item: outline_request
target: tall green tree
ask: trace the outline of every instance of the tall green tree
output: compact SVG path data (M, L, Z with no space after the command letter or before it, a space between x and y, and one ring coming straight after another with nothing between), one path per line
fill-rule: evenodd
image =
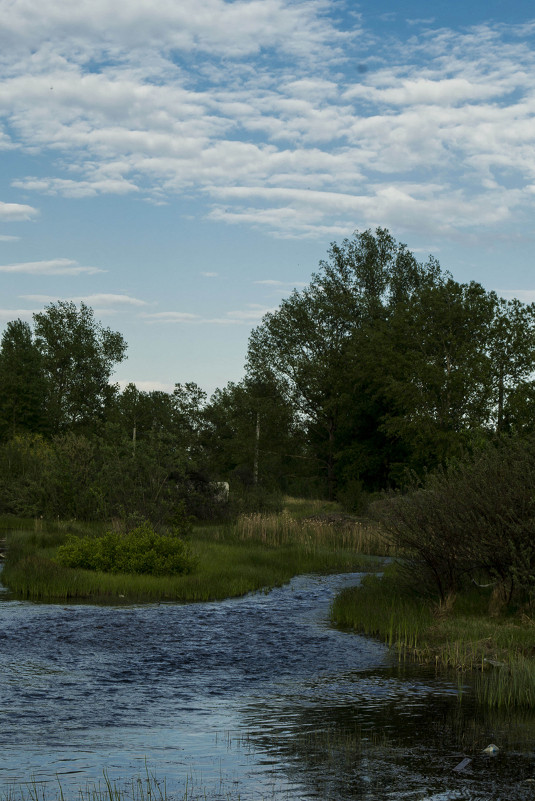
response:
M281 386L286 397L302 417L303 424L307 427L315 458L323 465L328 496L332 498L336 489L338 453L338 434L341 418L347 415L347 377L350 349L353 375L358 368L358 351L352 345L357 334L377 321L384 320L422 284L432 283L441 271L433 259L425 265L420 264L404 245L399 243L384 229L378 228L374 233L367 231L360 233L338 245L333 243L329 251L329 259L320 263L320 268L306 288L292 293L275 312L267 314L260 325L250 334L247 373L255 379L274 380Z
M535 304L524 304L516 298L509 300L498 297L492 292L495 306L494 320L488 345L488 351L492 366L493 420L498 433L521 430L532 425L535 409L528 399L533 396L535 386L533 379L535 364Z
M495 298L477 283L459 284L446 275L430 284L422 285L406 302L397 304L388 320L375 324L357 344L361 355L365 353L364 381L357 382L361 396L371 395L381 406L381 414L377 421L380 431L385 437L384 448L386 473L384 480L394 480L407 466L419 471L432 468L461 453L470 443L475 433L488 427L492 404L492 365L488 350L494 320Z
M48 414L51 431L55 433L69 429L83 429L92 426L101 418L106 404L114 393L109 383L115 366L125 358L127 344L121 334L103 326L95 320L93 310L82 302L78 308L74 302L58 301L47 306L43 312L34 315L34 325L36 341L42 356L44 370L48 386Z
M23 432L42 433L46 431L45 405L47 394L47 384L44 373L42 356L35 342L29 324L19 319L8 323L2 335L0 346L0 437L6 439Z

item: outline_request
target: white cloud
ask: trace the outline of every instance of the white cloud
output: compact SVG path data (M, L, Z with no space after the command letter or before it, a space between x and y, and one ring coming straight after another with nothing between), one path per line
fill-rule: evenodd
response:
M204 271L200 273L204 277L209 278L213 278L218 277L219 273L215 272L204 272Z
M1 235L0 233L0 241L4 242L19 241L21 237L10 235Z
M34 262L28 262L0 265L0 272L33 275L47 275L51 276L62 275L73 275L102 273L106 271L95 267L80 266L76 261L69 259L54 259Z
M78 181L70 179L47 178L39 179L29 177L24 179L14 180L11 186L28 191L36 191L51 195L60 195L73 198L93 197L99 194L123 194L139 191L138 187L130 181L122 180L86 180Z
M9 222L18 221L26 221L31 220L40 214L38 210L31 206L17 203L8 203L0 201L0 221L5 221Z
M112 305L141 307L148 305L147 301L142 300L125 294L116 294L110 293L108 294L100 293L81 296L70 296L62 299L78 303L82 302L90 306L96 306L98 305L106 307ZM21 295L20 297L26 300L42 303L56 302L58 298L54 296L44 295Z
M207 324L234 325L250 324L254 322L260 321L267 312L274 311L274 308L269 308L256 304L249 304L246 309L225 312L222 316L209 318L197 314L173 311L168 311L149 313L142 313L140 317L148 323L166 323L203 325Z
M263 280L258 280L254 281L254 284L264 286L283 292L290 290L290 292L293 288L302 287L306 285L306 283L301 281L284 281L276 279L265 279Z
M0 321L5 323L19 319L26 321L31 321L34 313L38 313L39 309L32 310L24 309L0 309Z
M147 322L152 323L191 323L200 321L201 318L196 314L173 311L162 311L164 312L144 313L140 316Z
M418 226L421 235L455 238L468 226L483 229L535 212L535 146L535 54L530 42L533 26L486 25L466 31L414 29L408 39L382 41L359 28L343 33L335 23L336 5L327 0L186 0L174 4L159 0L120 0L111 7L105 0L53 0L45 8L35 0L1 1L7 26L0 35L0 60L5 76L0 88L0 112L18 149L56 157L47 174L17 176L13 189L74 198L138 194L151 203L163 204L186 191L204 202L209 219L261 227L282 237L338 236L378 223L404 231ZM34 207L3 204L0 219L31 219L37 213ZM369 67L365 73L355 70L355 56Z
M261 320L263 316L269 312L275 311L275 307L268 308L260 306L256 304L249 304L249 308L244 310L232 311L227 312L226 315L229 319L249 322Z
M8 51L38 48L45 42L52 42L60 52L84 58L88 50L96 48L109 52L156 47L187 52L198 51L232 57L243 57L258 53L264 48L275 48L307 58L315 50L327 57L332 37L342 39L322 13L326 5L319 0L306 0L289 3L284 0L246 0L230 3L219 0L183 0L179 3L169 3L164 0L116 0L112 7L106 0L82 0L75 4L68 0L52 0L45 7L36 0L20 0L14 5L5 0L0 5L4 7L1 44Z

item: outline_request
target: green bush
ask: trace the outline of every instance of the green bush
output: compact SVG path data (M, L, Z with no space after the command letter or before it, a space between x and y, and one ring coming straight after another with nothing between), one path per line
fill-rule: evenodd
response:
M405 495L393 495L373 505L370 512L380 523L394 545L404 553L401 567L420 588L438 591L441 600L473 584L492 584L504 602L509 602L514 598L523 603L535 603L535 440L504 439L470 459L428 476L422 487Z
M144 523L127 533L109 531L101 537L77 537L71 534L57 552L57 560L62 566L113 573L124 573L147 574L159 576L191 573L195 566L195 559L188 544L180 537L176 528L172 533L158 534L148 522Z

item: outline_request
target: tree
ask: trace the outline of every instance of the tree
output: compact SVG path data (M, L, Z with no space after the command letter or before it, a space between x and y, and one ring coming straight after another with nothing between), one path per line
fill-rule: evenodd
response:
M0 350L0 437L10 438L21 432L43 433L46 429L45 406L47 386L44 374L42 357L34 341L30 326L19 319L8 323L1 339Z
M494 410L494 421L497 432L501 433L506 429L513 431L533 425L534 406L526 400L533 397L534 384L532 379L535 363L535 304L524 304L516 298L509 300L497 297L495 293L491 293L495 303L495 312L488 350L492 366L492 379Z
M74 302L58 301L47 306L43 312L34 315L36 341L42 356L44 370L48 385L48 413L52 434L71 428L81 429L101 418L105 405L113 393L109 380L116 364L125 358L126 344L121 334L104 327L95 321L92 309L82 302L79 309Z
M432 468L461 453L474 432L488 426L492 404L492 367L488 352L494 316L494 296L477 283L461 284L446 276L431 285L422 286L403 304L398 305L387 322L375 327L368 335L367 375L368 387L382 400L383 410L380 427L389 440L403 444L405 464L418 471Z
M253 382L245 380L237 384L230 382L222 389L216 390L204 412L205 424L204 441L208 459L213 472L219 479L238 483L244 488L251 488L257 485L268 490L287 490L301 466L295 464L302 452L302 447L296 427L293 411L275 384L267 382Z
M265 316L260 326L251 333L248 352L248 375L254 379L276 381L307 427L315 456L324 466L328 497L334 497L337 479L338 445L337 440L341 418L347 414L347 374L350 347L353 374L359 370L358 350L352 346L358 333L379 321L388 319L393 309L410 297L417 287L433 282L441 271L433 259L425 265L420 264L403 244L397 243L387 230L379 228L374 232L366 231L344 241L342 245L332 244L329 253L329 260L320 262L320 271L313 275L310 285L301 291L294 290L288 299L283 300L278 310Z

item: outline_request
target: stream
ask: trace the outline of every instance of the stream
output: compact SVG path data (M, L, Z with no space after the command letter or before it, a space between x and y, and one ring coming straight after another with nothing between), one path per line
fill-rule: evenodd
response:
M166 783L167 798L249 800L370 799L517 801L535 798L535 716L477 710L471 687L455 675L446 676L398 661L384 644L328 626L329 602L341 588L359 582L360 573L329 576L300 576L282 588L215 603L102 606L83 604L41 604L11 600L4 591L0 604L0 797L7 798L13 787L34 780L54 797L59 779L66 799L80 788L102 783L104 773L120 787L148 770ZM482 752L490 742L501 749L493 756ZM462 771L453 770L464 759L471 760Z

